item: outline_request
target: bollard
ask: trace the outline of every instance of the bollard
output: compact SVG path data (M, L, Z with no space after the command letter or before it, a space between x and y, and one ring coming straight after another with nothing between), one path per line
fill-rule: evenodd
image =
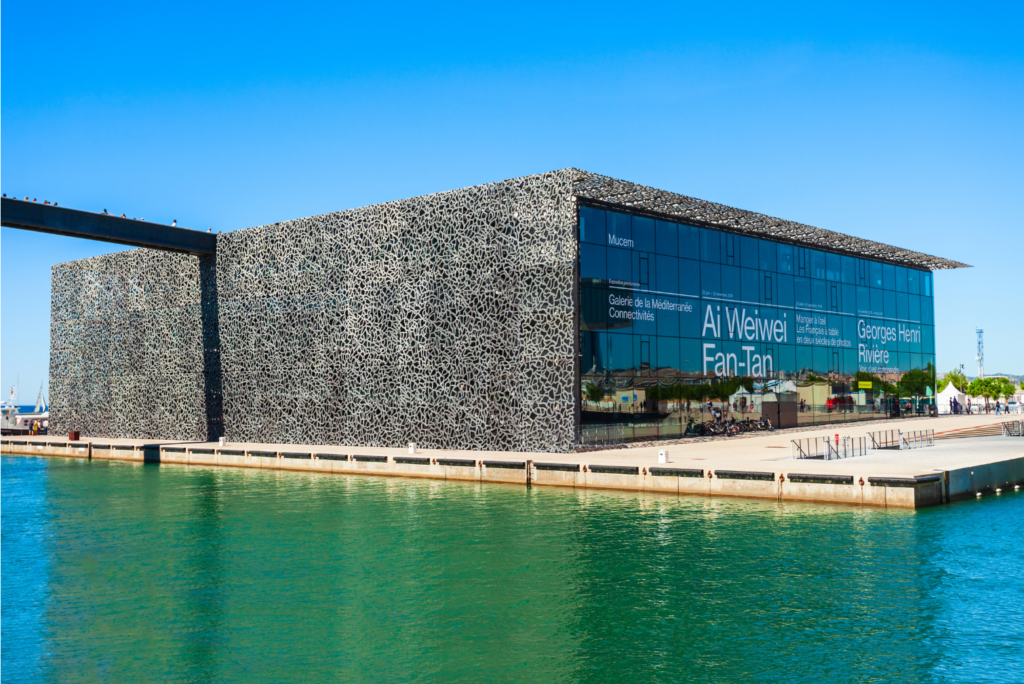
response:
M416 444L412 442L408 443L408 454L413 455L416 453Z
M659 450L658 459L658 464L664 464L668 463L668 450Z

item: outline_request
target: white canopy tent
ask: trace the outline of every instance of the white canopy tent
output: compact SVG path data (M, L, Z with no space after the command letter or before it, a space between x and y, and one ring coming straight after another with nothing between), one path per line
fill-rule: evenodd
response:
M967 398L966 394L957 389L951 381L936 397L936 405L940 414L949 414L951 399L956 399L962 407L966 407Z

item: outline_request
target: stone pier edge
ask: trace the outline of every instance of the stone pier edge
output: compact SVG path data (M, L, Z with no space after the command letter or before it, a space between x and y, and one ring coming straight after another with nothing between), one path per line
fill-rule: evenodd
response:
M563 463L546 460L505 460L359 454L357 449L345 454L319 453L314 449L292 449L285 451L156 444L105 444L99 441L87 442L47 441L10 438L0 440L3 455L62 457L146 463L214 466L355 475L369 475L647 492L682 495L724 496L783 501L794 501L908 508L922 508L974 497L980 493L1013 492L1015 486L1024 486L1024 457L910 477L879 476L868 473L850 475L803 473L785 468L768 471L729 470L710 468Z

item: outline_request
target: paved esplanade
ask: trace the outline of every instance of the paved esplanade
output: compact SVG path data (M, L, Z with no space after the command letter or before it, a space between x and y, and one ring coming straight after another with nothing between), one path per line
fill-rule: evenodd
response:
M984 426L999 426L996 416L952 416L871 422L842 426L825 426L754 435L569 454L451 450L419 450L413 455L402 449L286 444L180 442L98 439L84 440L69 448L66 442L43 437L4 441L4 452L207 465L484 481L509 482L676 493L825 501L887 506L922 507L1024 483L1024 439L1002 436L940 440L934 446L919 449L874 451L865 456L831 461L791 458L790 440L810 437L861 436L877 430L933 430L937 433ZM669 463L659 463L658 451L668 449ZM801 474L811 476L810 481L799 482Z

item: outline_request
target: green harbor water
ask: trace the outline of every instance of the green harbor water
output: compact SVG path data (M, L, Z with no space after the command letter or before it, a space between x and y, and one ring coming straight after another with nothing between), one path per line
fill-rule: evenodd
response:
M2 458L2 679L10 682L1024 682L1024 493L1010 493L917 512L911 511L414 480L16 457Z

